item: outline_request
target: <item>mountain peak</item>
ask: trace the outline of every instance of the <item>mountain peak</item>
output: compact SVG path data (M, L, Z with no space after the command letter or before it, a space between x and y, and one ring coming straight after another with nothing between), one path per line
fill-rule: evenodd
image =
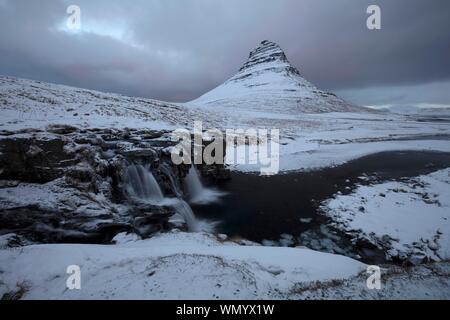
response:
M260 45L252 51L250 53L248 60L240 70L241 71L252 68L257 65L266 64L274 62L278 62L284 64L290 65L284 52L279 45L275 43L268 40L265 40L260 43Z
M221 85L191 102L194 106L213 106L217 108L228 108L259 111L281 113L295 114L303 112L316 113L324 112L361 111L360 107L354 106L344 101L333 94L319 89L302 77L299 71L290 64L284 52L279 45L271 41L263 40L260 45L250 52L249 58L236 74Z

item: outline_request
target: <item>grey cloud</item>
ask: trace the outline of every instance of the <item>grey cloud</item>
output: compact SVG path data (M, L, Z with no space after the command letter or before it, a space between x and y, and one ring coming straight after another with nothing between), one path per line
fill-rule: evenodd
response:
M156 0L79 0L75 1L82 9L82 24L91 27L91 33L69 34L57 29L65 20L65 8L73 1L53 0L28 1L24 0L3 0L0 4L0 73L97 89L173 101L184 101L195 98L230 77L246 59L249 51L263 39L269 39L279 43L285 50L290 60L308 80L325 89L353 92L356 100L361 101L357 94L371 87L410 86L450 80L450 37L450 3L446 0L377 0L279 0L275 1L257 0L180 0L176 1ZM382 7L382 31L369 31L365 26L367 6L374 2ZM381 98L372 92L367 101ZM114 37L115 30L120 30L121 38ZM450 95L442 97L450 104Z

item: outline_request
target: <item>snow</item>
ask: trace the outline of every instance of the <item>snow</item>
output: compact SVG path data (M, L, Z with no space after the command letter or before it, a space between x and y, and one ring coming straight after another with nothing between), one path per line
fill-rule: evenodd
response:
M15 187L0 189L0 210L36 205L42 210L60 211L71 210L92 216L100 216L104 214L107 209L111 210L112 204L106 199L104 195L100 194L89 193L88 197L77 189L68 187L64 182L64 179L58 179L51 182L44 184L22 183Z
M95 193L83 192L66 184L63 178L44 184L20 183L14 187L0 188L0 211L11 209L30 208L35 207L44 214L42 220L34 216L29 218L34 220L35 228L41 232L52 233L56 233L67 236L86 236L86 232L92 232L98 229L99 226L112 223L116 221L121 221L126 218L120 216L128 210L122 205L113 203L106 198L104 194L100 193L96 194ZM66 224L65 228L54 228L49 224L44 224L52 214L55 215L55 221L61 221ZM71 211L70 215L64 214Z
M318 283L314 286L298 287L293 290L292 299L332 299L353 300L357 299L364 300L427 300L431 299L440 300L448 300L450 297L450 263L444 262L417 266L412 268L402 268L394 266L387 266L382 269L381 278L381 290L369 290L366 285L367 274L361 274L355 277L342 281L323 283Z
M324 213L332 219L336 227L349 234L354 238L363 238L386 249L388 258L397 257L410 257L414 260L426 257L435 261L450 260L450 169L446 169L405 181L398 182L394 181L367 186L359 186L351 195L338 195L323 204Z
M298 151L302 147L298 147L293 144L288 146L285 150L281 145L280 160L280 171L306 170L317 169L344 164L349 161L363 157L372 154L389 151L431 151L450 152L450 142L443 140L420 140L400 141L388 141L380 142L358 143L337 144L327 145L317 145L313 146L307 142L303 144L299 141L300 146L311 146L310 150L304 151ZM254 168L247 166L240 166L239 171L255 171Z
M212 236L201 233L184 233L175 231L160 235L148 240L134 241L129 237L121 244L108 246L90 245L40 245L0 251L0 295L16 290L18 285L26 287L25 299L253 299L282 298L288 296L294 285L349 278L357 275L367 268L364 264L343 256L321 253L301 248L276 248L257 246L241 246L231 242L221 242ZM82 290L66 290L66 268L70 265L77 265L81 267Z
M430 116L437 117L450 117L450 108L447 106L427 106L421 107L423 106L405 105L397 105L395 106L389 106L384 108L385 110L395 114L412 115Z
M167 129L174 129L193 117L190 111L183 107L168 103L150 99L129 97L117 94L101 92L41 82L37 81L0 76L0 95L2 118L0 125L0 129L7 130L17 130L27 128L42 129L52 124L69 125L84 128L115 128L119 129L128 128L142 128L158 130Z
M318 252L303 248L284 248L243 245L225 241L203 233L185 233L174 231L146 240L140 240L134 235L119 235L117 245L104 246L96 245L38 245L0 250L0 295L13 294L24 288L22 299L178 299L186 300L207 299L384 299L450 299L450 264L446 262L423 265L409 269L392 266L382 266L381 290L369 290L366 286L367 266L355 260L342 256ZM78 265L81 271L81 290L68 290L65 285L68 278L67 266Z

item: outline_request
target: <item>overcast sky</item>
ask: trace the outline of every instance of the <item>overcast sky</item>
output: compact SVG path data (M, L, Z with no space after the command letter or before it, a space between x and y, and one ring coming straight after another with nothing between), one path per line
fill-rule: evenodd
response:
M297 67L305 78L321 88L337 92L349 100L364 105L414 104L450 105L450 1L444 0L173 0L0 0L0 74L15 76L170 101L188 101L217 86L235 73L247 59L250 50L266 39L276 42L283 48L292 64ZM81 9L81 31L73 32L66 29L66 7L76 3ZM370 31L366 26L368 4L378 4L382 10L382 30Z

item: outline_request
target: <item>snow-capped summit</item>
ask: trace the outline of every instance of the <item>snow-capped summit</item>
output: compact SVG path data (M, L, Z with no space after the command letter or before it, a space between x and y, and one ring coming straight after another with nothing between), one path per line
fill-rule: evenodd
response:
M264 65L266 69L271 67L280 68L291 68L293 73L299 73L296 69L291 67L283 50L275 43L265 40L254 50L250 54L248 60L240 70L241 73L252 68L257 65Z
M289 113L311 113L334 112L359 112L365 110L342 100L332 93L322 91L303 78L298 70L290 64L284 52L278 44L265 40L255 49L251 52L248 59L239 72L223 84L188 104L196 106L242 108L249 110Z

